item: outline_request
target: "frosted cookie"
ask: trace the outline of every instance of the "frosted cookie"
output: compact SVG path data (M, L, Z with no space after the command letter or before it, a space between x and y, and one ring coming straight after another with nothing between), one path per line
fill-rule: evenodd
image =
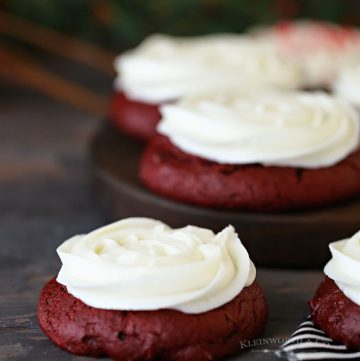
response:
M318 289L313 299L309 302L312 312L312 318L315 324L319 327L332 339L346 345L347 347L360 350L360 231L353 236L354 237L329 244L332 255L332 259L329 261L324 270L326 277Z
M162 108L162 118L158 128L159 134L148 145L142 158L140 169L140 176L144 185L155 192L178 201L206 207L267 211L291 210L323 206L360 196L359 116L348 103L323 93L292 92L288 93L273 92L243 97L228 96L208 97L193 97Z
M302 74L297 64L283 56L271 44L260 44L247 37L234 34L223 34L183 38L161 35L153 35L146 39L137 47L124 53L116 59L115 68L118 75L114 82L115 92L111 104L109 117L113 124L125 133L140 139L146 140L155 134L156 125L160 118L158 110L159 106L178 100L185 96L211 90L215 93L232 90L238 92L256 88L273 87L288 89L298 88L302 81Z
M242 351L241 341L254 339L264 331L268 312L264 294L255 281L256 272L247 252L231 225L216 235L211 230L192 226L173 229L161 222L146 218L129 218L96 230L86 235L76 236L64 242L57 251L62 263L62 267L56 279L51 280L42 290L38 307L38 320L43 331L55 344L72 353L80 355L97 356L107 355L118 361L153 360L171 360L188 361L217 360Z
M360 58L360 33L357 28L341 26L335 24L311 20L305 21L287 21L278 23L271 27L262 29L254 32L255 38L263 42L275 45L278 50L285 56L298 63L300 67L304 69L305 80L304 87L326 88L331 89L333 84L341 70L349 63Z

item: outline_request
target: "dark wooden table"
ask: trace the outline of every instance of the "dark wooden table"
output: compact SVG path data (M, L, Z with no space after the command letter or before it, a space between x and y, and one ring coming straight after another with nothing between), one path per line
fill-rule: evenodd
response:
M25 88L0 80L0 292L0 360L28 360L35 361L88 360L88 358L76 357L64 352L51 344L39 329L36 319L36 307L39 291L46 281L57 273L61 265L54 250L62 241L75 234L89 231L105 223L105 219L98 213L91 196L87 143L101 121L97 119ZM308 312L306 301L314 292L322 277L321 271L300 271L259 269L258 280L265 290L270 304L270 318L265 337L272 337L271 345L254 348L234 359L246 361L275 359L274 351L284 337L288 337ZM96 89L105 94L110 91L110 78L94 76L91 83L96 85ZM72 68L73 76L78 76L76 68ZM80 81L89 81L86 73Z

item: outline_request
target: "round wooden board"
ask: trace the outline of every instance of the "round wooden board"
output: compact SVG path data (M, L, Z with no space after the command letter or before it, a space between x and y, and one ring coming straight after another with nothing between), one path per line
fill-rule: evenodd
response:
M217 231L230 224L234 226L256 265L261 266L303 268L316 268L323 267L330 256L327 245L331 242L350 236L360 229L360 203L359 199L332 207L304 212L264 214L202 208L186 204L179 203L156 195L143 187L138 178L139 161L143 145L119 133L106 123L95 136L91 144L91 155L95 198L100 208L111 221L126 217L140 216L156 218L174 227L181 227L189 224L206 227Z

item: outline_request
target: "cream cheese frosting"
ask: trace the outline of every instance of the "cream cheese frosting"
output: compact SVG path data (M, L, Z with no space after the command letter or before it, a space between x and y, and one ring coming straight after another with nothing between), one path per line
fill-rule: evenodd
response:
M208 229L191 226L174 229L159 221L147 218L128 218L98 229L86 235L79 235L71 238L58 247L57 251L62 263L62 267L56 280L67 287L68 292L90 306L104 309L127 310L140 310L173 309L189 313L202 313L218 307L230 301L241 292L243 288L252 284L256 273L254 265L232 226L227 227L217 234Z
M343 98L347 100L357 107L360 107L360 61L356 64L350 65L346 67L341 71L339 76L335 84L334 88L334 92ZM358 61L360 59L360 55L359 57Z
M335 282L340 289L345 295L347 297L355 303L360 306L360 231L350 238L335 242L330 244L329 247L333 258L328 262L324 269L324 273Z
M288 89L298 88L302 82L302 74L299 65L279 54L275 47L270 44L260 44L244 36L233 34L223 34L184 38L180 38L164 35L152 35L144 41L136 48L121 55L115 60L115 68L118 74L114 84L115 88L125 92L129 98L150 103L160 103L175 100L185 95L194 94L210 89L219 92L228 89L245 89L273 86Z
M267 92L246 96L226 95L189 97L177 103L165 105L161 108L162 118L158 126L158 132L168 137L177 147L186 152L218 163L239 164L259 163L265 165L288 166L311 168L329 167L337 163L359 147L360 136L359 125L359 116L348 103L324 93L292 92Z

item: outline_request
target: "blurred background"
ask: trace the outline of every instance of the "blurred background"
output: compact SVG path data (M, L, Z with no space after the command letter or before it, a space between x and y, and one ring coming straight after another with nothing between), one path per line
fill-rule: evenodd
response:
M113 76L113 60L116 54L127 48L135 46L148 35L155 32L161 32L176 35L193 35L222 32L241 32L250 27L274 23L279 20L299 18L311 18L339 23L345 25L360 25L360 0L354 0L162 0L53 0L49 1L37 0L0 0L0 77L25 85L93 115L102 116L106 111L107 99L111 92L111 87Z
M178 35L189 35L220 32L240 32L256 24L269 24L280 19L303 18L314 18L346 24L360 25L360 2L356 0L211 0L152 0L148 1L140 0L53 0L49 1L37 0L2 0L2 8L13 15L51 28L79 38L87 40L114 50L119 51L125 47L133 46L140 41L147 35L154 32L163 32Z

